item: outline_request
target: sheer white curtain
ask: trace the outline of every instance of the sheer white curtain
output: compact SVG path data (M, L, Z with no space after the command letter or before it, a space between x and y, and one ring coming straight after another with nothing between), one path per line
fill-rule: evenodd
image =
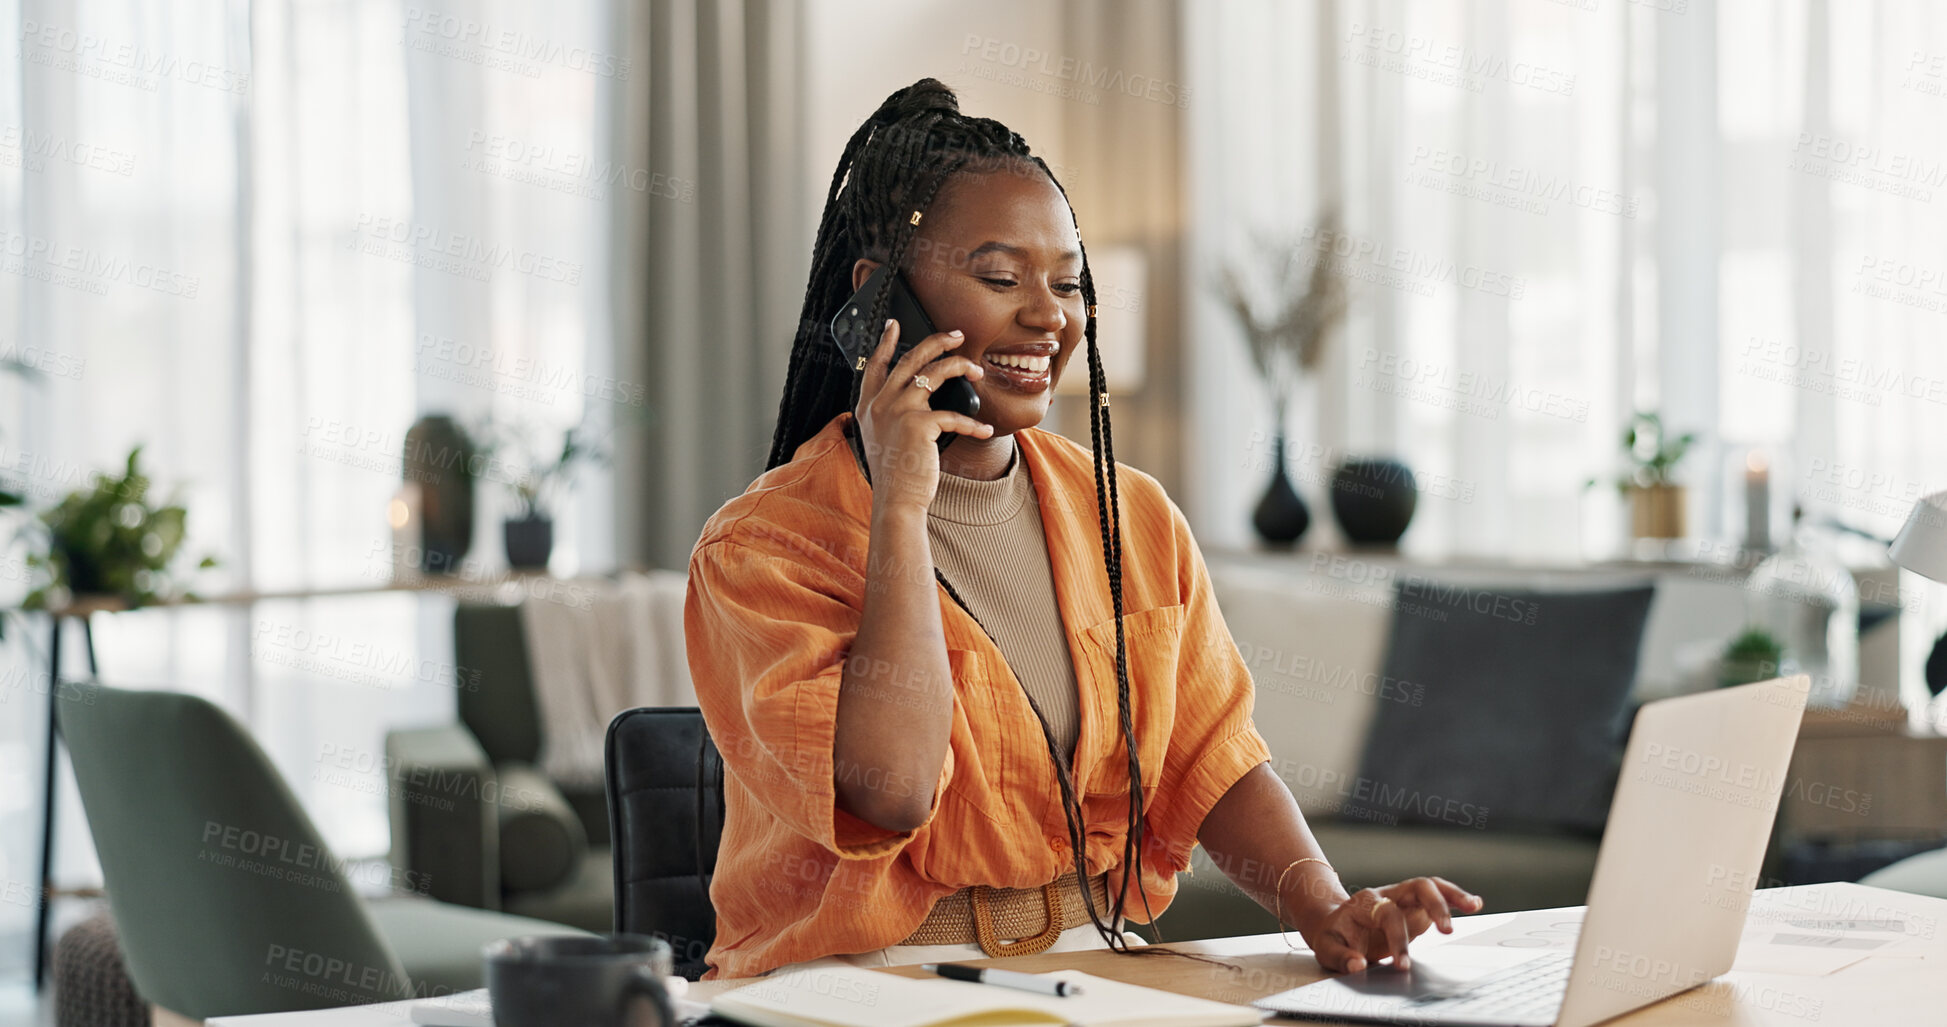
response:
M1653 409L1702 440L1680 474L1692 488L1690 533L1719 542L1743 537L1743 464L1753 448L1770 460L1780 528L1789 505L1889 536L1918 496L1947 486L1947 256L1947 15L1930 3L1733 0L1680 4L1379 0L1290 5L1265 0L1185 12L1191 81L1192 274L1249 256L1254 235L1304 239L1353 285L1354 310L1293 422L1290 471L1315 512L1328 520L1324 476L1338 454L1393 453L1421 473L1422 504L1406 543L1409 552L1568 559L1612 553L1622 528L1615 490L1583 486L1617 470L1621 424L1633 409ZM1191 451L1203 459L1190 510L1205 540L1247 543L1249 509L1264 485L1269 415L1234 326L1205 282L1193 282ZM1925 646L1947 621L1947 596L1908 576L1909 645ZM1307 235L1322 204L1337 197L1345 207L1342 236Z
M205 0L161 5L123 0L0 4L18 58L0 58L0 243L0 355L44 368L33 383L0 374L0 472L39 509L112 467L137 443L159 488L177 487L190 512L186 554L216 554L223 567L196 580L203 594L377 585L391 573L386 503L399 486L404 433L416 417L432 412L526 428L544 453L568 425L638 420L642 392L610 371L609 214L617 193L653 185L608 156L615 91L637 73L608 46L611 4L592 0L546 5L345 0ZM95 641L108 683L196 691L225 705L251 725L341 855L370 856L386 847L384 786L375 758L387 727L451 717L450 602L394 596L262 603L98 617ZM12 617L0 659L0 881L28 881L36 873L44 623ZM557 572L604 571L614 564L612 494L603 472L588 474L557 508ZM480 482L470 574L502 567L500 523L513 504L502 485ZM71 790L58 820L66 880L88 876L86 829ZM27 587L17 548L0 554L0 606L15 606ZM351 775L318 773L328 753L354 753ZM0 934L33 913L0 903Z
M1288 467L1327 538L1331 533L1324 482L1343 455L1397 455L1421 476L1422 502L1407 546L1418 551L1577 556L1582 547L1582 482L1613 449L1618 427L1623 250L1644 212L1628 183L1624 143L1629 4L1589 11L1569 4L1491 0L1462 5L1408 0L1355 0L1322 5L1224 4L1188 18L1193 79L1193 270L1261 258L1260 243L1299 242L1306 256L1345 276L1354 296L1350 314L1293 417ZM1250 373L1236 329L1206 283L1198 283L1188 336L1196 341L1193 451L1211 454L1197 498L1200 535L1212 540L1246 542L1248 512L1268 474L1269 409ZM1318 227L1319 212L1336 202L1345 220L1336 234Z
M1732 452L1751 444L1784 454L1777 481L1815 518L1831 518L1890 538L1917 498L1947 488L1947 174L1947 9L1918 2L1830 3L1824 0L1779 4L1734 0L1718 9L1715 53L1723 145L1719 331L1715 357L1720 375L1720 428ZM1900 585L1906 612L1902 664L1909 697L1915 697L1927 648L1947 625L1947 588L1906 573Z

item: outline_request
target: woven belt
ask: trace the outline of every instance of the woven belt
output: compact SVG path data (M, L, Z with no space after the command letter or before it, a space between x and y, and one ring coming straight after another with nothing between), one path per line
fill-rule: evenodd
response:
M1065 929L1090 922L1083 893L1073 873L1037 888L997 888L973 885L939 899L920 926L900 944L905 945L978 944L984 953L995 957L1036 954L1050 948ZM1088 881L1099 914L1107 915L1109 903L1106 875L1097 875Z

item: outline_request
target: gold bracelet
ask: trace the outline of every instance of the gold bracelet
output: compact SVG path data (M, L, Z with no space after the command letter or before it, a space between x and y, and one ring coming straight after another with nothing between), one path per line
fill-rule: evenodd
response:
M1299 951L1296 947L1290 945L1287 931L1282 916L1282 894L1284 882L1290 870L1303 863L1314 862L1324 866L1336 876L1336 871L1325 859L1317 857L1304 857L1290 863L1280 874L1274 895L1274 913L1280 926L1280 932L1290 950Z

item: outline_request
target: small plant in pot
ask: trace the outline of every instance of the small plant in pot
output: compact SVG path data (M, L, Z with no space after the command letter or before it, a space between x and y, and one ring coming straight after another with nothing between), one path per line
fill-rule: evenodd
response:
M1635 414L1625 428L1622 437L1623 452L1630 469L1617 480L1617 486L1630 505L1631 536L1640 539L1674 539L1682 536L1685 522L1685 487L1675 482L1675 469L1697 439L1695 433L1686 432L1671 439L1658 413L1643 411Z
M150 480L140 467L141 446L130 451L120 476L98 473L89 488L71 493L54 506L41 512L28 530L43 536L27 562L36 584L22 603L27 609L58 609L85 598L105 598L133 608L171 598L194 597L183 589L171 570L185 538L186 510L180 503L151 504ZM202 569L216 566L215 558L206 556L197 565Z
M1729 643L1719 659L1719 687L1729 687L1774 679L1784 672L1785 653L1783 645L1765 629L1753 626L1746 629Z
M563 431L560 446L541 457L530 445L539 433L533 430L499 432L490 424L484 433L492 476L508 485L516 501L516 515L503 522L503 534L509 567L518 570L545 570L552 552L553 536L552 504L557 493L571 486L574 468L581 464L605 465L610 454L597 446L586 423Z
M38 383L38 372L31 365L12 357L0 358L0 370L17 376L24 381L31 383ZM25 491L15 491L15 484L0 476L0 510L22 506L26 500ZM0 616L0 640L4 640L6 621L5 616ZM24 489L24 483L21 483L20 488Z

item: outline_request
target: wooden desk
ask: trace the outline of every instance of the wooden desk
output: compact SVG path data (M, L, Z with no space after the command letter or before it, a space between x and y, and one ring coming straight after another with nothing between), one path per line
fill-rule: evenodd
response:
M1947 901L1849 884L1830 884L1759 891L1750 915L1780 922L1798 918L1841 919L1907 918L1918 928L1918 938L1905 955L1870 957L1821 977L1735 970L1705 985L1608 1022L1619 1027L1737 1026L1769 1024L1830 1027L1947 1025ZM1171 949L1214 957L1225 965L1162 957L1123 956L1106 951L1042 955L975 962L1030 972L1075 969L1106 978L1240 1005L1325 977L1308 952L1292 953L1276 934L1171 944ZM339 1010L216 1019L208 1027L410 1027L409 1003L390 1003ZM1456 919L1452 937L1432 932L1414 943L1416 953L1432 953L1442 944L1505 924L1519 913L1502 913ZM737 980L692 984L688 998L702 1000L750 982ZM916 966L883 971L908 976L923 976ZM1275 1023L1321 1022L1275 1019Z

